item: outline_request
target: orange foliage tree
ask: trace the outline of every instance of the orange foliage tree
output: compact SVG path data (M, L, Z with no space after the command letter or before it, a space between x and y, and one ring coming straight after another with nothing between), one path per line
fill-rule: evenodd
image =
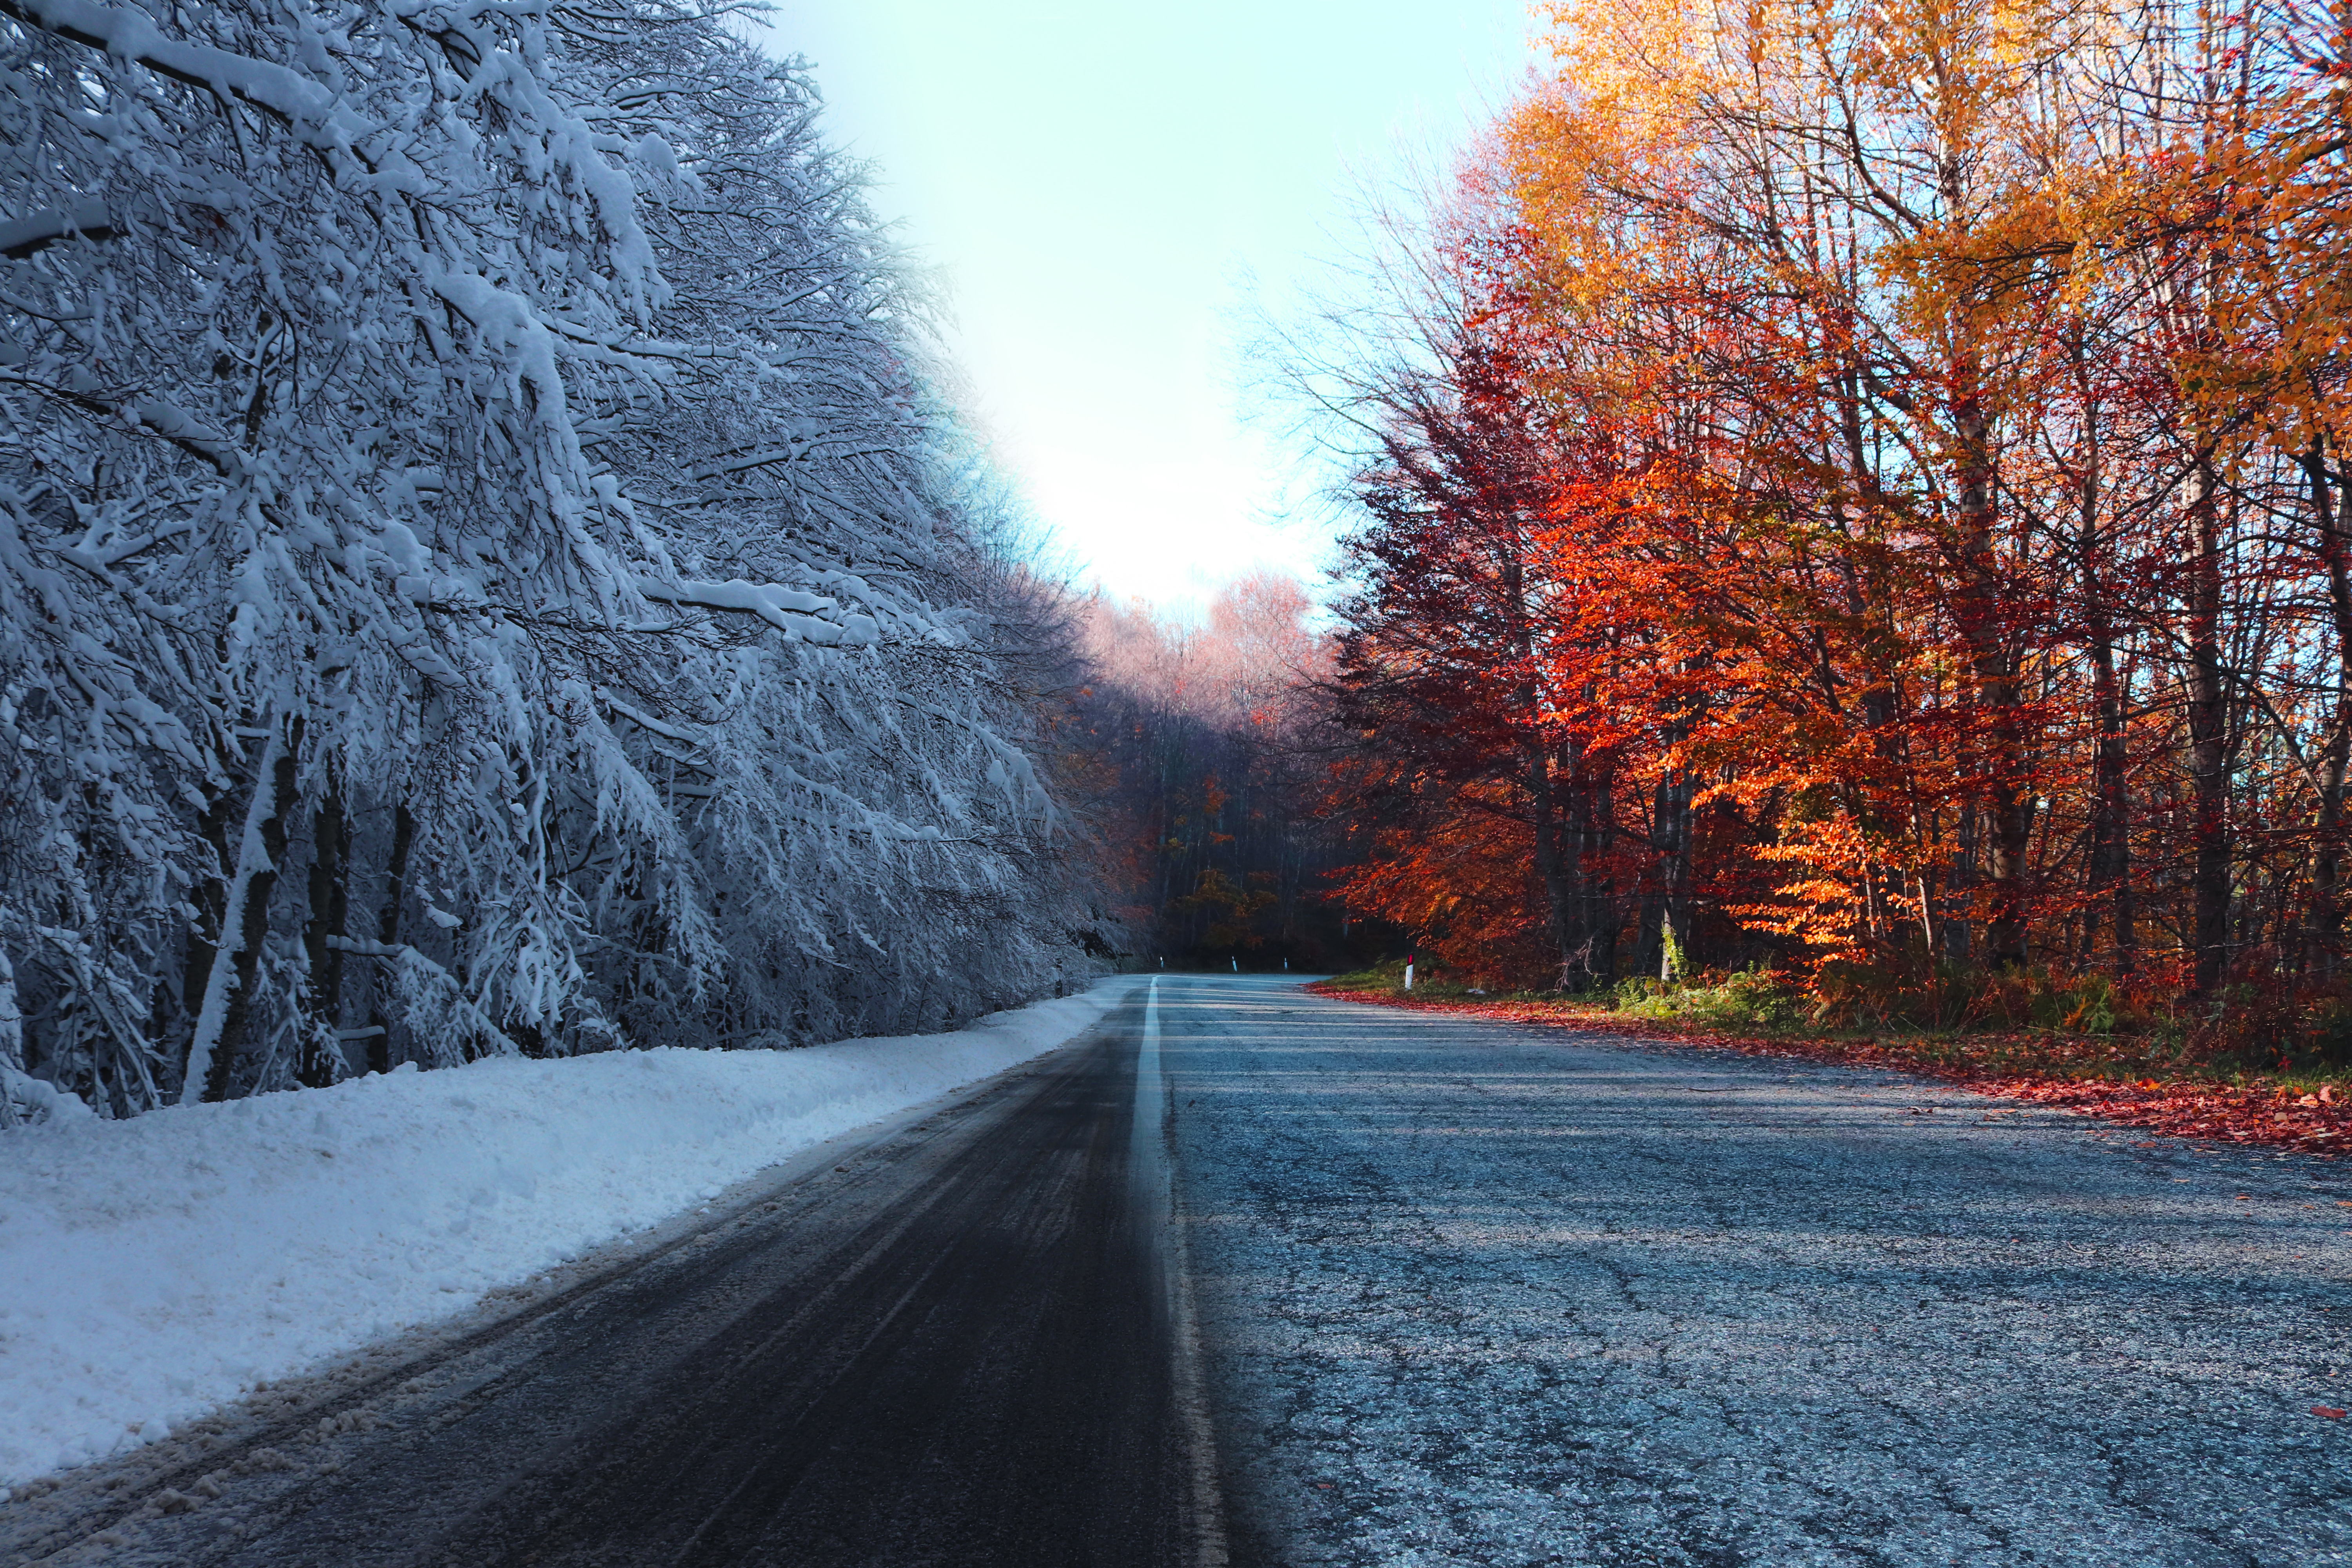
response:
M2233 15L2105 5L1563 0L1551 7L1559 77L1500 123L1407 275L1426 281L1382 373L1360 378L1360 502L1337 697L1354 745L1342 800L1378 846L1349 892L1412 924L1461 964L1577 986L1671 970L1678 955L1912 976L2090 968L2217 997L2233 967L2326 978L2340 957L2347 761L2352 754L2352 584L2345 463L2345 18L2281 7Z

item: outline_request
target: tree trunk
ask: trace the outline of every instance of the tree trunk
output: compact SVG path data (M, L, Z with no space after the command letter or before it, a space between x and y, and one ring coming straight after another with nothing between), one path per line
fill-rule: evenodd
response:
M1984 752L1984 884L1987 889L1984 958L1994 968L2013 968L2028 961L2026 879L2034 810L2029 784L2018 677L2011 631L2003 625L2001 584L1998 561L1990 429L1973 395L1957 400L1953 421L1962 454L1958 504L1964 575L1959 600L1961 634L1967 646L1975 703L1984 713L1980 742Z
M1945 881L1948 899L1948 912L1940 923L1945 953L1957 963L1967 964L1975 953L1971 914L1977 878L1979 842L1979 821L1975 802L1963 801L1955 824L1955 854Z
M14 1076L22 1074L26 1067L22 1010L16 984L13 963L4 950L0 952L0 1129L16 1126L19 1121L14 1103Z
M1591 867L1606 864L1605 856L1613 846L1613 778L1588 768L1583 771L1575 797L1575 833L1579 847L1577 858L1578 888L1581 895L1581 921L1587 935L1588 970L1594 984L1604 986L1615 981L1619 923L1613 879L1594 875Z
M2116 662L2116 637L2106 584L2097 562L2097 534L2093 503L2086 498L2079 539L2080 574L2086 609L2088 650L2092 668L2095 729L2090 854L2087 878L2093 906L2086 913L2084 945L2086 958L2096 946L2097 909L2105 905L2118 970L2128 973L2136 964L2136 930L2131 890L2127 759L2123 696Z
M2088 413L2083 421L2077 497L2076 570L2084 610L2087 648L2092 669L2095 729L2089 853L2086 879L2090 900L2084 911L2081 952L2085 962L2096 956L2103 910L2117 970L2128 974L2135 966L2137 943L2130 868L2130 805L2123 693L2116 668L2116 605L2105 563L2100 515L2105 475L2099 401L2081 330L2070 330L2068 346L2078 395Z
M2334 714L2316 772L2319 800L2305 945L2307 967L2321 978L2332 977L2340 961L2344 916L2342 883L2347 764L2352 764L2352 560L2347 560L2351 517L2340 512L2336 492L2342 491L2340 507L2352 512L2352 489L2332 484L2323 447L2317 442L2301 460L2309 481L2320 555L2328 574L2332 628L2336 647L2336 688Z
M1675 978L1675 950L1687 951L1690 935L1688 905L1693 850L1696 777L1688 769L1663 772L1654 794L1653 844L1660 889L1654 900L1645 901L1636 960L1642 972L1657 971L1662 980ZM1668 749L1684 744L1696 729L1698 702L1685 700L1662 731L1662 740Z
M2220 636L2222 584L2216 477L2210 458L2200 454L2192 471L2189 505L2194 551L2189 579L2189 663L2187 677L2187 703L2194 804L2192 992L2200 997L2217 991L2227 966L2231 890L2230 857L2227 696Z
M2127 761L2121 689L2116 668L2113 632L2101 608L2095 607L2090 637L2096 721L2093 837L2089 881L2095 903L2103 900L2106 907L2118 970L2127 973L2136 966L2135 918L2131 890Z
M233 870L227 836L237 794L233 781L210 796L198 822L199 838L211 851L190 893L195 911L184 955L176 1024L170 1026L173 1037L184 1030L182 1099L186 1099L184 1050L193 1044L194 1031L221 942L228 885ZM167 1037L165 1017L159 1003L156 1023L158 1037Z
M396 805L394 837L387 867L386 889L378 923L378 940L386 949L398 946L401 911L405 894L407 868L417 824L404 799ZM390 1071L390 1021L383 1002L382 980L375 984L369 1026L373 1031L368 1039L369 1069L374 1073Z
M1654 934L1646 932L1641 961L1646 970L1654 950L1658 959L1657 969L1662 980L1677 979L1682 966L1676 957L1677 951L1686 954L1691 932L1688 906L1692 847L1692 802L1695 783L1686 770L1664 775L1656 787L1654 812L1660 888Z
M1580 961L1580 934L1575 928L1572 873L1563 859L1560 816L1550 755L1538 744L1528 749L1525 777L1529 796L1533 832L1533 859L1544 899L1547 936L1559 963L1558 985L1566 990L1572 972Z
M206 1102L226 1099L247 1022L261 949L267 935L268 907L286 847L285 808L292 797L303 723L298 715L288 722L283 736L275 725L259 764L239 847L237 870L225 900L221 950L211 966L179 1099L184 1104L194 1089Z
M348 867L352 833L339 779L331 776L320 805L313 819L313 852L309 879L310 914L304 934L309 980L308 1023L297 1076L307 1087L329 1087L337 1076L341 1046L336 1033L341 1018L344 951L327 939L345 936L349 902Z

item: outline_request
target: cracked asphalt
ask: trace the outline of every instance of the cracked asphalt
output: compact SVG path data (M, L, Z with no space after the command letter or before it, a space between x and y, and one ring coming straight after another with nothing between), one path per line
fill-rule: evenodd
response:
M2312 1413L2352 1403L2352 1173L2342 1162L2167 1142L1885 1073L1675 1049L1332 1002L1278 980L1168 977L1159 997L1189 1244L1236 1531L1235 1560L1289 1564L2304 1564L2352 1561L2352 1423Z

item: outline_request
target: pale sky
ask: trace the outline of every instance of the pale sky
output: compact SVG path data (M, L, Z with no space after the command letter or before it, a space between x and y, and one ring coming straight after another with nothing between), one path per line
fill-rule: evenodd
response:
M1284 520L1307 477L1271 426L1246 422L1239 359L1255 276L1279 318L1289 290L1348 247L1360 187L1402 178L1405 153L1440 159L1512 96L1529 60L1525 0L1200 0L1178 6L1066 0L780 0L771 23L770 51L813 60L834 140L880 166L874 203L944 284L968 408L1064 549L1115 593L1179 601L1256 563L1315 573L1328 547L1320 524Z

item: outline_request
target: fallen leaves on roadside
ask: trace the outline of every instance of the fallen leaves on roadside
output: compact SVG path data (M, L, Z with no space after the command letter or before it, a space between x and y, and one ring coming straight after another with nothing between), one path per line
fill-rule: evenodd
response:
M1567 1028L1753 1055L1879 1067L1943 1079L1975 1093L2038 1104L2173 1137L2282 1147L2326 1155L2352 1152L2352 1098L2327 1089L2303 1095L2264 1085L2242 1086L2199 1079L2115 1079L1991 1072L1921 1055L1875 1039L1853 1041L1746 1037L1655 1020L1626 1018L1539 1002L1422 1000L1385 993L1345 990L1319 982L1309 988L1337 999L1405 1009L1461 1014L1516 1024Z

